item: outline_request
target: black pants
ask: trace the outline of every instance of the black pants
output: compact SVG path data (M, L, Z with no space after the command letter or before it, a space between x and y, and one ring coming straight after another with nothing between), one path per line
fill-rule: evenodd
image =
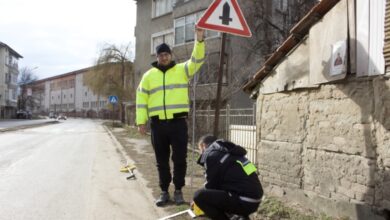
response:
M166 121L152 120L151 125L151 139L155 154L159 176L159 184L162 191L168 191L169 185L172 179L169 162L169 158L171 154L171 146L172 148L172 159L174 167L173 172L173 182L177 190L180 190L185 184L185 179L187 163L186 162L187 154L188 132L186 119L182 118Z
M248 216L252 213L256 211L259 206L259 203L254 203L242 201L237 195L232 195L226 192L221 190L205 189L200 189L195 193L194 197L194 201L197 205L206 215L212 219L219 220L226 220L230 219L226 215L226 213L232 214L236 214L244 216Z

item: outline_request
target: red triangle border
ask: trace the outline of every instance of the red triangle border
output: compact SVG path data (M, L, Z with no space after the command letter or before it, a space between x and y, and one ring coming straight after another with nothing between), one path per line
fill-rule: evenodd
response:
M209 7L199 21L198 20L197 26L201 28L228 33L245 37L249 37L253 36L249 28L241 10L237 2L237 0L230 0L238 16L239 20L241 24L244 29L243 30L221 26L213 24L206 23L206 22L210 17L222 0L215 0Z

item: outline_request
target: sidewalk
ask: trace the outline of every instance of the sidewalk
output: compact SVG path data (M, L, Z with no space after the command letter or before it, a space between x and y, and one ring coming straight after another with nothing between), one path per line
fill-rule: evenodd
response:
M47 124L51 124L58 123L58 121L54 119L38 119L34 120L24 119L7 119L5 120L0 120L0 132L12 131L20 129L22 129L39 126Z

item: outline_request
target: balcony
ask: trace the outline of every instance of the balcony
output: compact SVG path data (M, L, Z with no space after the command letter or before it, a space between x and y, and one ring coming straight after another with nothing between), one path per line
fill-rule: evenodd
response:
M12 64L8 63L6 65L10 70L10 72L14 72L14 74L16 70L16 73L19 73L19 70L18 63L10 63Z
M6 99L6 106L13 107L17 107L17 100L12 100L8 99L7 101Z
M5 79L5 84L7 84L9 88L17 88L18 84L17 86L17 74L6 74ZM14 76L14 80L12 80L12 76Z

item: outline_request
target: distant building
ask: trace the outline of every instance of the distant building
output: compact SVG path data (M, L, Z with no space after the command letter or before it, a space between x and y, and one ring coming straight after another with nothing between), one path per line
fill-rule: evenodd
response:
M27 85L26 91L31 91L31 95L29 98L33 104L29 107L33 114L38 114L47 115L51 112L56 113L64 113L68 116L85 117L94 117L107 118L111 116L108 106L108 97L98 96L91 91L85 84L84 79L84 74L85 74L94 67L92 67L82 69L36 81Z
M17 81L19 73L18 60L23 57L8 45L4 43L0 42L0 119L7 119L12 118L16 116L17 106L17 87L18 89Z

